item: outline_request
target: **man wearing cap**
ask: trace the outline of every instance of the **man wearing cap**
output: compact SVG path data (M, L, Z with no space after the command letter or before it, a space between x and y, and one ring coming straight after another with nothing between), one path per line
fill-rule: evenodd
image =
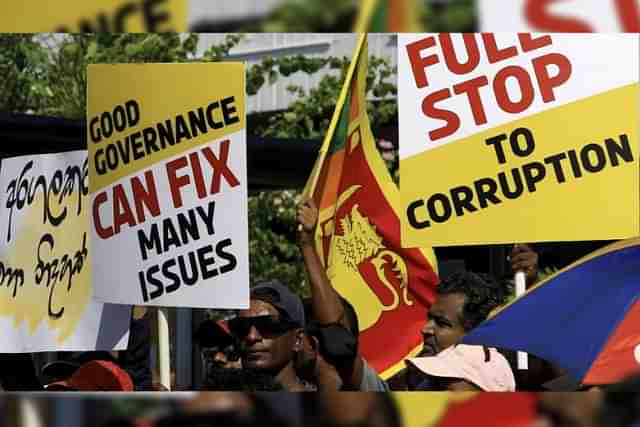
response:
M134 390L134 385L132 380L128 373L114 362L105 360L92 360L82 365L67 379L49 384L46 388L47 391L121 391L130 392Z
M449 391L515 391L515 378L507 360L494 348L459 344L450 347L433 356L412 358L407 360L408 369L407 378L407 383L410 390Z
M291 292L288 288L277 280L260 282L251 288L250 303L249 309L241 310L237 318L232 319L228 322L231 332L239 342L240 351L243 368L256 369L270 373L288 391L309 391L315 389L300 379L296 373L294 366L295 353L302 351L303 341L303 329L305 325L304 309L300 298Z

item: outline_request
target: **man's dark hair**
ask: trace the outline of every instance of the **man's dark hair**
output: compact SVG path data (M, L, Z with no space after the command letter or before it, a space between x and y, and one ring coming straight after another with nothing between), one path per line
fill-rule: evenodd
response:
M457 294L456 293L465 295L465 301L463 309L463 326L467 331L472 329L487 318L491 311L505 302L507 294L506 284L498 282L495 278L488 274L463 271L452 274L440 282L437 291L439 295Z
M341 303L343 306L343 315L340 321L332 324L324 325L319 324L312 316L312 303L310 298L303 301L308 321L304 332L309 336L317 338L319 344L318 351L327 362L335 367L339 367L345 364L352 364L353 358L357 356L359 329L358 320L353 306L340 296Z
M344 298L340 297L340 299L343 305L344 311L344 317L348 324L350 330L353 335L357 337L359 334L359 324L358 320L357 315L353 306Z
M284 387L271 375L262 371L257 369L241 368L212 368L209 372L204 385L204 390L211 391L285 391Z

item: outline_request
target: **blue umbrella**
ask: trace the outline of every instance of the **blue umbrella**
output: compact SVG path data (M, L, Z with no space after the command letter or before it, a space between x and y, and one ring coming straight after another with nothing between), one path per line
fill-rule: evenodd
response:
M586 384L607 384L617 382L640 370L640 237L611 244L579 260L541 282L524 295L494 314L464 337L463 343L486 345L527 352L565 368L571 376Z

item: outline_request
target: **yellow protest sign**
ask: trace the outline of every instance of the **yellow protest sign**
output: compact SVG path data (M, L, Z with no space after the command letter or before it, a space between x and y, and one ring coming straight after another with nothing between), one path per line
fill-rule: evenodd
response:
M182 32L187 30L187 0L96 0L92 1L78 0L65 0L52 2L33 0L23 0L19 1L6 1L0 8L0 27L3 32Z
M130 309L124 306L109 307L93 302L90 278L90 258L87 156L85 150L76 152L26 156L2 160L0 179L3 185L0 201L0 274L0 324L4 333L0 336L0 352L18 352L76 350L106 350L126 348Z
M568 35L486 34L400 35L400 120L401 192L403 201L402 238L403 246L482 244L546 241L567 241L629 238L640 233L638 146L639 88L638 37L634 35Z
M244 65L236 63L192 63L188 64L138 64L92 65L88 67L88 98L87 123L92 221L92 245L95 255L92 272L96 300L105 302L168 306L243 308L248 304L248 234L246 158L245 79Z

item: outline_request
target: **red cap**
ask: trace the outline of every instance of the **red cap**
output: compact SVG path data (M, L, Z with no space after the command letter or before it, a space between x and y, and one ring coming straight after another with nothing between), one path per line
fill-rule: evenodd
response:
M134 388L132 380L128 373L113 362L102 360L94 360L81 365L73 375L65 380L56 382L47 386L47 390L64 390L87 391L133 391Z

